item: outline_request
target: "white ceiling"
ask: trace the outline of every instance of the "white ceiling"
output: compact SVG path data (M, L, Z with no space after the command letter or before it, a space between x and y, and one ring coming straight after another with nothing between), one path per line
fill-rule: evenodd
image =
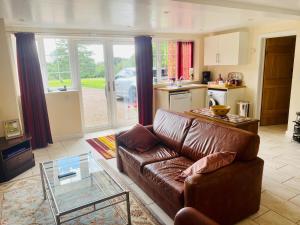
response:
M281 20L291 20L300 19L300 0L0 0L0 18L4 18L7 26L42 28L53 28L84 29L114 31L125 31L171 33L202 33L230 29L262 23L275 22Z

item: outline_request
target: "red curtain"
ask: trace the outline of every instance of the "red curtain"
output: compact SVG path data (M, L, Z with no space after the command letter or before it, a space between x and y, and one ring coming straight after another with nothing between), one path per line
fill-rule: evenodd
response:
M153 114L153 67L152 44L152 38L148 36L136 36L135 39L135 57L136 63L137 85L138 107L139 123L143 125L148 125L152 124Z
M192 68L193 68L194 61L193 57L194 53L194 42L177 42L177 51L178 53L177 58L177 62L178 70L177 68L178 74L178 79L181 78L185 80L189 80L190 78L189 69Z
M52 143L52 139L49 122L47 109L43 85L41 71L36 47L35 38L33 33L16 33L17 57L18 69L21 97L22 108L25 133L31 135L32 138L31 143L33 149L38 148L46 147L48 143Z

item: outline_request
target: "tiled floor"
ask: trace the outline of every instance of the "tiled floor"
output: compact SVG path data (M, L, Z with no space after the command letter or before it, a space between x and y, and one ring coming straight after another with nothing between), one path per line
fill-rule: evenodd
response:
M290 225L295 224L300 225L300 144L295 143L285 136L285 126L272 126L270 127L262 127L259 133L261 137L261 142L259 156L265 160L261 206L260 211L249 218L239 223L241 225L253 225L257 224L268 225ZM93 150L85 141L86 138L99 136L112 133L115 131L110 130L108 131L88 134L83 138L58 142L46 148L35 151L36 162L49 160L68 155L73 155ZM173 224L172 220L135 184L131 180L125 176L121 175L129 186L138 193L141 198L166 224ZM24 173L16 178L17 179L39 173L38 166ZM107 162L116 170L116 161L113 159ZM97 156L100 158L100 154L94 154Z

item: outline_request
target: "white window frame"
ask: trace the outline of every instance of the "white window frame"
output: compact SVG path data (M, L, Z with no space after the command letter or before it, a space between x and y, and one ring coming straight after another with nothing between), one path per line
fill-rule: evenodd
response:
M49 92L48 89L49 88L48 83L48 74L46 58L44 42L44 39L63 39L67 40L68 45L69 57L69 68L70 72L71 86L67 88L73 90L78 88L78 86L75 73L77 73L74 63L71 62L71 60L74 60L76 56L74 54L73 42L70 38L66 37L58 36L41 36L37 35L36 38L37 43L38 47L37 49L39 57L41 69L43 84L45 93Z
M161 71L162 67L161 66L161 42L166 41L172 41L176 42L183 41L191 41L195 43L196 43L196 40L194 39L190 39L184 40L180 39L164 38L154 38L153 40L152 38L152 43L156 43L157 48L155 53L152 54L156 54L156 66L157 74L156 79L157 77L157 83L163 83L168 81L168 79L162 79L162 75ZM194 43L193 59L195 60L195 45ZM176 52L176 59L178 55L177 49ZM176 68L178 62L176 60ZM177 68L176 69L176 73L178 73ZM179 74L175 74L176 76ZM167 67L166 69L168 69Z

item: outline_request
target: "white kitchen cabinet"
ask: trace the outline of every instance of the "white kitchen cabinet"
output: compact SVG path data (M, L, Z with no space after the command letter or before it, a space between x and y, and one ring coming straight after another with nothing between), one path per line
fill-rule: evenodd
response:
M217 61L218 53L218 36L211 36L204 39L204 65L215 65Z
M191 103L191 109L195 109L204 108L206 105L206 99L207 89L205 88L200 88L196 89L190 89L191 97L192 98Z
M247 48L248 50L247 32L235 32L233 33L223 34L219 35L206 37L204 40L204 65L236 65L243 64L247 63Z
M160 108L168 110L172 110L170 98L170 94L178 91L174 90L170 91L164 90L162 90L158 88L154 90L154 115L156 111L156 110ZM206 96L207 88L193 88L184 90L184 91L188 91L190 93L191 99L190 109L194 109L201 108L205 107L206 103ZM188 110L189 109L185 110L188 111Z

